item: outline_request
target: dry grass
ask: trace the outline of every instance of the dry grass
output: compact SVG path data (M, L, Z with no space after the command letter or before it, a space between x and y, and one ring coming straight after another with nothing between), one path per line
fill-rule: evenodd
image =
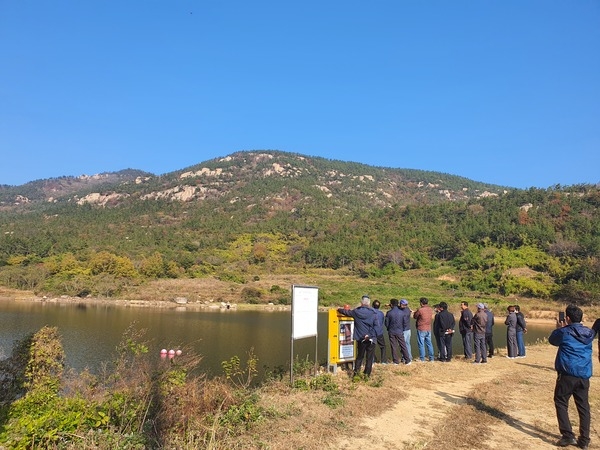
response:
M319 390L301 391L290 388L287 383L271 383L261 389L261 404L277 412L274 417L256 425L240 438L223 444L223 448L302 449L343 448L398 449L406 450L489 449L524 448L534 450L553 449L555 441L559 438L552 398L556 376L553 366L556 349L546 343L528 347L528 356L524 359L511 360L498 355L485 365L474 365L457 357L452 363L414 363L410 366L376 365L370 382L353 382L343 373L333 376L343 397L343 405L335 409L322 402L327 393ZM596 366L590 389L590 400L592 411L592 448L600 448L600 427L594 425L594 421L600 420L600 383L596 379L600 371ZM570 412L575 431L579 420L573 404ZM597 367L597 348L594 344L594 360Z

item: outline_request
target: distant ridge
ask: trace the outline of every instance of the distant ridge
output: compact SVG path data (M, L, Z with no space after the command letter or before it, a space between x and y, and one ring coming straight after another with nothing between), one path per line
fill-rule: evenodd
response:
M344 203L361 199L373 205L385 206L400 203L433 203L450 200L460 200L503 194L508 188L444 173L412 169L389 168L272 150L237 152L224 157L220 157L158 176L141 170L130 169L93 175L67 176L33 181L20 186L0 185L0 205L5 208L30 206L41 203L74 202L80 204L94 204L104 206L113 206L137 200L166 200L190 202L223 197L231 199L247 196L244 192L260 184L264 185L260 189L273 188L270 196L285 196L285 191L296 188L305 195L322 195Z

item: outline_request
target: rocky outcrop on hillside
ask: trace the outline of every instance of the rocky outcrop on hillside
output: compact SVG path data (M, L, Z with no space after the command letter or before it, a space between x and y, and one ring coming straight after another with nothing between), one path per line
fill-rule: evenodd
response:
M69 202L103 207L116 206L126 201L158 201L191 202L223 197L232 204L244 199L253 204L275 199L293 204L323 197L343 203L364 203L371 206L386 207L396 204L427 203L463 200L501 195L506 191L499 186L489 185L450 175L416 170L381 168L361 164L329 160L276 151L236 152L226 157L214 159L186 169L159 176L132 170L88 176L68 177L37 181L18 187L0 186L0 205L17 207L38 202Z

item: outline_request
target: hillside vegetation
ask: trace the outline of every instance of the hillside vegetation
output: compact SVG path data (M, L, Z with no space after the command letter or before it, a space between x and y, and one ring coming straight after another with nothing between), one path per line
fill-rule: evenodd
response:
M390 280L405 272L436 273L444 288L460 294L475 293L575 301L586 306L600 302L600 189L591 185L520 190L496 186L436 172L384 168L273 151L238 152L171 173L158 176L133 170L98 176L36 181L23 186L0 186L0 284L7 287L31 290L41 295L58 295L115 297L153 280L208 278L241 285L246 302L287 301L287 286L251 287L251 283L268 274L296 274L302 271L324 270L360 280Z

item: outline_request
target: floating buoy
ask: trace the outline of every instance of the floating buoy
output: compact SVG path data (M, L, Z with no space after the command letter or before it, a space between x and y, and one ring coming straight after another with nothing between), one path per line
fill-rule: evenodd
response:
M175 353L177 356L181 356L182 354L182 350L178 349Z
M170 349L168 353L169 358L172 359L175 355L175 351L172 349Z

